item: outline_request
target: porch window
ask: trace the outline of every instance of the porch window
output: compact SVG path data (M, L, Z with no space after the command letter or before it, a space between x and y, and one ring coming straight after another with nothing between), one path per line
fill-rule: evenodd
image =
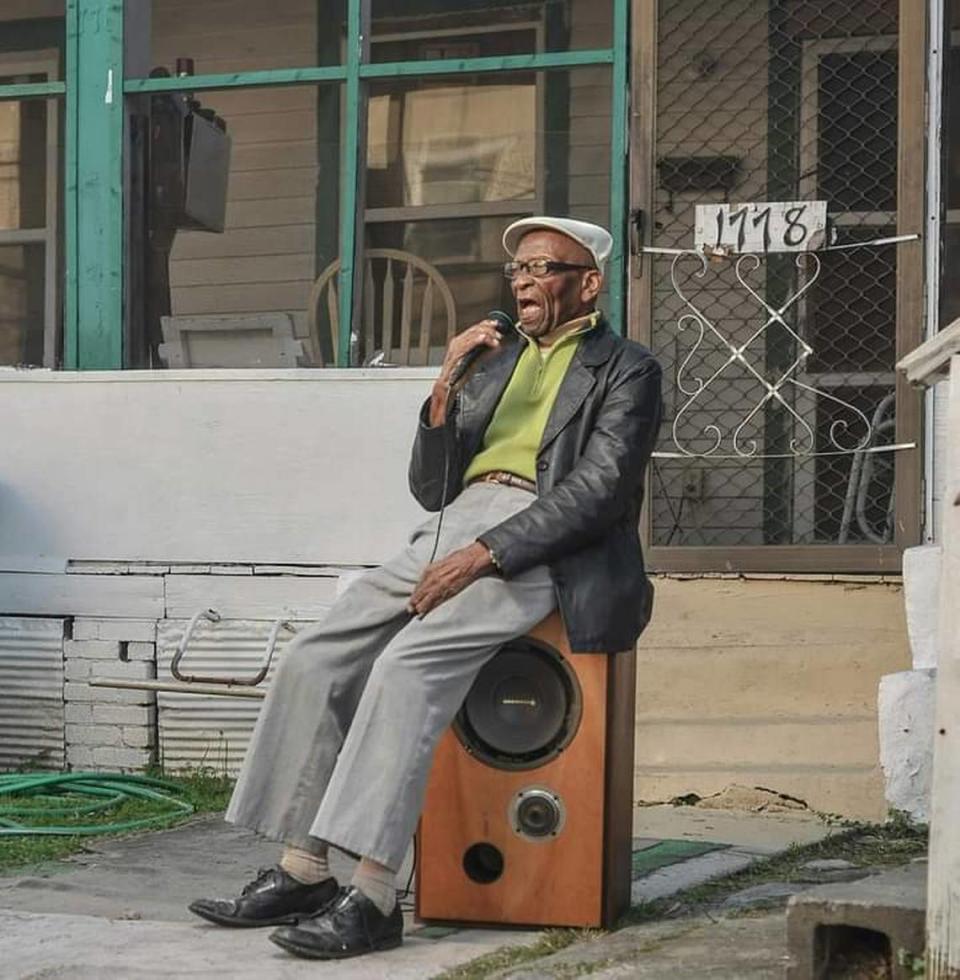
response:
M497 270L503 259L499 234L512 219L548 209L603 223L625 211L626 30L614 35L615 19L625 24L626 0L587 4L581 0L538 2L375 2L364 18L364 5L283 0L268 10L244 0L198 5L176 0L151 0L148 13L127 7L125 106L133 141L128 147L125 364L134 367L252 367L429 365L439 363L449 335L495 308L510 305L509 289ZM191 214L182 204L193 180L222 205L212 218ZM604 297L613 322L621 326L623 281L614 281ZM207 163L196 166L191 139L214 125ZM157 127L172 122L184 142L158 140Z

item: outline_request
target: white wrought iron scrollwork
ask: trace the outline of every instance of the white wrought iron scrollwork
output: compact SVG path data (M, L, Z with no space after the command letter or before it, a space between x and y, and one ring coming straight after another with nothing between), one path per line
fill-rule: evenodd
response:
M698 251L672 250L671 280L675 293L687 309L676 320L680 336L693 328L697 335L677 368L676 386L686 399L675 414L671 434L679 456L724 459L747 459L807 457L865 452L875 436L871 422L863 411L834 394L809 385L798 377L814 350L804 337L788 323L787 314L808 293L819 277L822 263L815 251L797 253L793 259L804 283L778 307L774 307L748 282L748 275L762 267L762 257L754 253L740 254L733 259L733 271L741 287L758 305L764 318L744 343L734 343L681 286L678 270L682 261L693 259L700 265L689 277L703 280L709 268L708 256ZM683 437L692 413L714 398L723 373L734 365L747 373L763 390L756 402L741 409L739 420L725 430L713 420L701 426L696 437ZM770 404L775 404L791 418L795 431L784 452L762 452L757 439L749 434L751 424ZM798 351L789 366L777 368L776 377L768 377L751 359L758 341L763 341L774 324L786 332ZM793 390L812 394L840 406L848 417L833 420L819 449L813 426L798 412L788 394ZM698 373L694 364L708 334L716 339L728 356L709 376ZM690 445L694 438L709 445Z

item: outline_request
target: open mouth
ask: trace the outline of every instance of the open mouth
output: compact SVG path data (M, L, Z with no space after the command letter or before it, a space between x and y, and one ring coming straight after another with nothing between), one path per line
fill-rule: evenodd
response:
M517 298L517 308L520 321L526 323L539 319L542 314L542 305L534 299L530 298Z

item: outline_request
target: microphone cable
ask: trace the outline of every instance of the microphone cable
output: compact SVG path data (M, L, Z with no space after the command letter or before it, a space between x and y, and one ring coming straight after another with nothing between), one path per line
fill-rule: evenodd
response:
M443 422L444 430L444 464L441 503L433 545L428 565L434 562L438 549L449 489L450 460L454 446L454 432L449 431L450 413L455 405L448 403L446 417ZM411 894L411 889L418 862L417 839L414 835L412 863L406 884L402 892L398 894L398 902L403 900L402 908L410 910L407 900ZM488 319L496 320L496 328L501 337L505 337L514 326L514 321L502 310L493 310L488 315ZM471 361L479 357L482 351L475 348L474 356L465 355L463 362L454 373L454 380L450 387L451 396L454 400L459 394L459 389L454 393L453 386L462 380Z
M483 354L483 349L479 346L466 354L454 370L450 386L451 400L447 407L447 417L444 421L444 466L441 502L433 546L428 565L433 563L437 554L445 509L448 502L450 467L450 460L454 446L449 429L449 416L454 407L454 402L461 389L459 387L454 393L454 387L462 381L470 365ZM492 310L487 315L487 319L495 321L498 334L504 338L514 327L514 322L507 313L501 310Z

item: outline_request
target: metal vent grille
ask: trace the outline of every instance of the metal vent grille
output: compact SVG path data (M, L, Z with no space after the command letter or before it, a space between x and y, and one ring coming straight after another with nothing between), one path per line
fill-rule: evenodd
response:
M829 238L839 245L896 234L897 156L897 5L892 1L735 0L726 4L679 1L659 6L655 213L651 245L663 248L692 248L695 205L720 202L827 200ZM794 414L773 400L751 419L750 432L764 460L658 459L652 473L654 545L703 546L887 543L893 535L893 454L816 455L830 448L831 435L861 424L851 406L872 422L871 446L894 442L896 247L884 246L824 253L818 279L786 315L790 331L775 324L749 346L753 367L772 384L798 357L798 336L814 350L796 377L816 392L794 388L791 407L814 432L813 456L792 453L800 434ZM674 420L686 397L675 382L678 370L691 355L695 331L678 329L686 307L673 289L671 257L655 255L652 344L666 371L665 416L660 448L672 448ZM703 277L697 260L677 266L677 283L734 343L745 343L758 328L758 308L735 278L734 262L718 260ZM711 424L729 430L763 399L763 381L734 363L682 421L678 437L694 448ZM791 255L769 255L748 282L774 308L803 288L810 269ZM706 340L686 366L710 377L728 353Z
M63 620L0 617L0 770L19 768L61 770L64 765L65 742L63 645L64 629Z

